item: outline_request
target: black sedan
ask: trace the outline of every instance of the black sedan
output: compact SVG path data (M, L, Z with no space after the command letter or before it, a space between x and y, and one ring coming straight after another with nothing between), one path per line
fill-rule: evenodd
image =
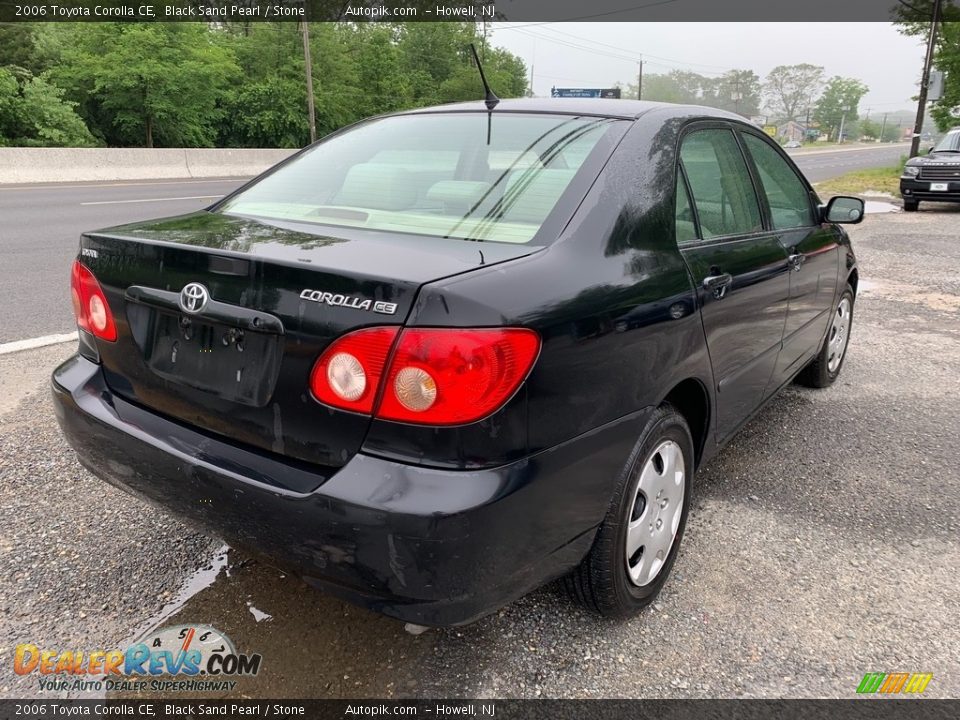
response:
M948 132L927 154L909 159L903 169L900 181L900 187L904 210L909 211L917 211L921 200L941 202L960 202L960 126Z
M841 372L851 328L859 272L848 237L837 224L859 222L864 205L851 197L823 203L777 144L738 116L700 107L579 99L503 101L493 109L474 103L423 109L365 121L316 143L203 212L84 233L73 272L73 297L80 334L79 352L53 373L53 391L60 425L84 465L103 479L293 570L319 588L389 615L429 626L467 623L561 576L577 600L606 615L630 615L652 601L667 579L683 536L695 471L784 386L795 380L826 388Z

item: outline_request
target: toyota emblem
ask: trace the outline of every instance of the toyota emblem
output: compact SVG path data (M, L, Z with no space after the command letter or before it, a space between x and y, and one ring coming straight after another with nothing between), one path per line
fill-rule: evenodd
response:
M179 303L180 307L184 312L194 314L200 312L206 305L210 297L207 288L199 283L193 282L186 285L181 291L179 298Z

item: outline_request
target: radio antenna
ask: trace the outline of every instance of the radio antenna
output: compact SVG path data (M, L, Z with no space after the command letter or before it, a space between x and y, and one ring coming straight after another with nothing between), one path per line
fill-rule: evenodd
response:
M474 44L471 42L470 47L478 69L485 92L485 97L484 101L488 111L492 111L501 100L491 89L486 78L481 62Z

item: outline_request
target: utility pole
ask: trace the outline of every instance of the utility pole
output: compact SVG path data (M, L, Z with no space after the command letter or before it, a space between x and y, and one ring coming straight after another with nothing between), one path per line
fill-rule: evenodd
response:
M317 140L313 84L311 53L310 55L309 23L305 19L302 24L303 47L305 66L305 72L307 99L308 118L311 144Z
M643 71L643 65L642 54L638 63L638 84L637 99L640 100L642 99L642 93Z
M920 137L921 139L931 69L936 40L937 29L941 14L941 0L934 0L930 29L918 100L917 111L909 157L916 157L919 153Z
M877 142L879 143L883 141L883 140L888 113L884 113L882 121L881 128Z
M528 97L534 97L534 72L536 53L536 40L534 40L533 52L530 65L529 81L528 90Z
M734 111L738 114L740 114L740 103L742 99L742 94L740 91L740 79L738 74L734 82L734 90L731 94L731 98L734 103Z
M844 129L846 112L845 110L842 116L838 136L838 144L843 144Z

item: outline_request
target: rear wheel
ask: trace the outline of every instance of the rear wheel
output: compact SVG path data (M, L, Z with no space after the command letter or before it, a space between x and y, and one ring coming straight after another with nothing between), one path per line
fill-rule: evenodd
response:
M905 211L917 211L919 207L919 201L915 199L904 198L903 203L903 207Z
M610 616L630 616L653 601L666 581L676 557L684 530L690 502L690 484L694 468L693 442L687 422L672 406L666 404L657 409L641 435L621 476L619 485L590 552L580 565L566 580L566 587L575 600L589 609Z
M852 287L847 285L834 311L830 326L822 346L817 355L801 372L797 378L798 382L809 387L824 388L832 384L840 373L846 354L853 318L854 296Z

